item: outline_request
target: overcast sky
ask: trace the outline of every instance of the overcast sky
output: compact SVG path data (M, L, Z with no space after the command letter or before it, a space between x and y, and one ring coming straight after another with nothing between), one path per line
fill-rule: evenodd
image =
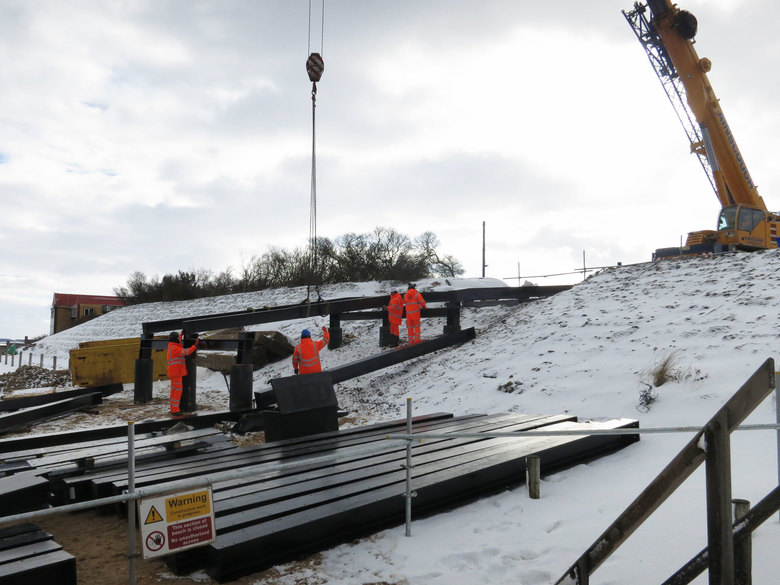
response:
M323 39L320 33L321 0L312 0L313 30L309 35L309 0L34 0L0 0L0 194L1 200L0 337L47 334L53 293L112 294L135 270L152 277L182 270L234 268L273 246L291 249L307 245L311 186L311 86L304 67L309 51L322 51L326 67L317 94L317 234L328 237L386 226L413 237L432 230L441 242L440 251L460 259L469 277L482 275L482 221L486 223L486 277L528 276L566 272L581 266L583 250L589 266L648 261L654 248L676 245L689 230L714 228L718 202L642 49L620 11L632 8L631 0L470 0L327 0ZM780 208L780 106L777 99L780 17L770 1L688 0L680 4L699 18L698 53L714 62L710 78L753 177L770 209Z

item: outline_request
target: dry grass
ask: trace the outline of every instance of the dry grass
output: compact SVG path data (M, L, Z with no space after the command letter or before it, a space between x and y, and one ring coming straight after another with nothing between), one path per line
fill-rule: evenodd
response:
M654 387L659 387L671 380L676 380L676 374L675 368L676 362L676 356L674 352L670 352L657 364L651 369L650 376Z

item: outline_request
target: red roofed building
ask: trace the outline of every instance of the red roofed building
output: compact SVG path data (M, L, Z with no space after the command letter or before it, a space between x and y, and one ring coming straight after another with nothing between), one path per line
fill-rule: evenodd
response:
M119 297L111 296L101 296L77 294L64 294L55 292L51 312L51 319L50 334L54 334L108 312L125 304Z

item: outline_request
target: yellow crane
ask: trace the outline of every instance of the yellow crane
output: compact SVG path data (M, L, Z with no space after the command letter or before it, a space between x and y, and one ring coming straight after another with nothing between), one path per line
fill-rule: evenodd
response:
M643 47L689 138L691 151L697 155L721 205L716 230L702 230L689 233L684 247L660 248L653 255L654 260L671 256L741 250L755 250L777 248L779 215L768 210L755 185L707 76L712 64L709 59L699 57L694 46L697 24L695 16L666 0L648 0L646 5L636 1L631 12L622 11Z

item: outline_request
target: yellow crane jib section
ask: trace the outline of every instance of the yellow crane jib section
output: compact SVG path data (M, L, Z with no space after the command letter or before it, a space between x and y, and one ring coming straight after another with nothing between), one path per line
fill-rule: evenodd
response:
M750 174L707 75L713 65L709 59L699 57L694 46L694 40L697 30L697 22L694 15L673 5L667 0L656 0L649 3L653 17L651 22L661 38L669 56L685 89L688 103L702 130L704 147L713 170L719 199L722 206L745 204L762 209L766 209Z

